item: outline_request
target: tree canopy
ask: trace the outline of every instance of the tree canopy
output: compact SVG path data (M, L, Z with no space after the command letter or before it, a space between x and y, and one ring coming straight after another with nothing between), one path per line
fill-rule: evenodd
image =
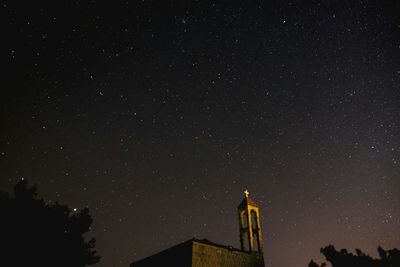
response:
M332 244L321 249L321 253L325 256L326 260L334 267L396 267L400 266L400 250L396 249L387 250L387 251L380 247L378 247L379 258L375 259L361 251L360 249L356 249L356 253L354 254L349 252L345 249L341 249L340 251L336 250ZM325 262L320 265L311 260L309 267L322 267L326 266Z
M87 208L77 211L73 211L66 205L46 203L43 199L39 199L37 195L37 186L28 186L27 181L23 180L14 186L13 196L0 191L0 207L1 213L0 242L3 249L2 254L2 261L7 262L7 266L17 267L22 266L38 266L45 267L49 266L70 267L82 267L99 262L100 257L96 255L95 246L95 238L85 241L84 234L88 232L92 223L92 219Z

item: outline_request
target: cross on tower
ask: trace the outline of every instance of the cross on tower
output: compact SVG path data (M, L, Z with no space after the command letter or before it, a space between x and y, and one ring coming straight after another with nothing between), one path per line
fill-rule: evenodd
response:
M249 195L250 194L248 190L246 189L244 192L244 193L246 197L247 199Z

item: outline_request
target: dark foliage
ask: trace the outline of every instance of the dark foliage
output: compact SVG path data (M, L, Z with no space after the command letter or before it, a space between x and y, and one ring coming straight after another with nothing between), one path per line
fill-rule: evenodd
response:
M2 250L2 257L1 261L11 267L30 266L37 266L46 267L50 266L67 267L82 267L98 262L99 258L94 250L95 240L85 241L83 234L89 231L92 221L88 209L84 209L78 212L72 212L68 206L57 204L46 204L43 199L37 198L37 186L29 187L27 181L20 181L14 188L14 197L8 195L8 194L0 192L0 204L1 216L0 239Z
M360 250L356 248L356 254L350 253L345 249L341 249L340 251L337 251L334 246L330 245L321 249L321 253L325 256L326 260L334 267L400 267L400 250L396 249L389 250L387 251L380 247L378 247L379 258L375 259L364 253ZM313 261L310 261L309 267L320 267L326 266L324 262L321 266L317 264Z

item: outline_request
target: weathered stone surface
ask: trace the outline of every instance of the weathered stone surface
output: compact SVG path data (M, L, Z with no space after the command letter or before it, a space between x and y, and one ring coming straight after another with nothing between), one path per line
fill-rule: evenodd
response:
M183 243L146 258L137 262L132 263L131 267L169 266L184 267L264 267L263 253L254 252L252 253L240 250L232 247L220 245L206 240L191 239Z
M202 242L194 241L193 243L192 266L195 267L211 267L209 266L218 267L264 267L263 254L255 252L251 253L232 248L210 244Z

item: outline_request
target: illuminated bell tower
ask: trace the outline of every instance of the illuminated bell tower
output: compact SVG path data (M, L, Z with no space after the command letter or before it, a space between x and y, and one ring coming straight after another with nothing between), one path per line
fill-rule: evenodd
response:
M245 189L245 197L238 207L239 222L240 232L240 237L241 249L247 251L252 252L256 251L262 253L262 242L261 227L260 220L259 209L257 205L254 201L249 198L249 192Z

